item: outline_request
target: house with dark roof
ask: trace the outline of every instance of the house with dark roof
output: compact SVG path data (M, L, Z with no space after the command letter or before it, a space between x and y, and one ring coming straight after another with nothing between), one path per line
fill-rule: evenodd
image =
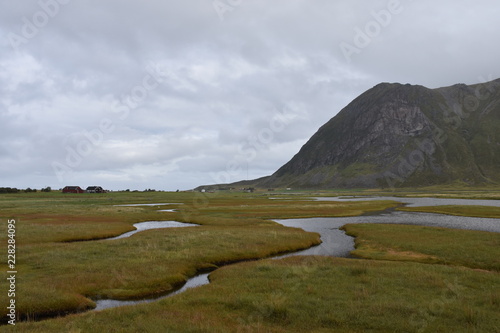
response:
M63 188L62 193L83 193L85 192L81 187L77 186L67 186Z
M105 190L100 186L89 186L88 188L87 186L86 193L105 193Z

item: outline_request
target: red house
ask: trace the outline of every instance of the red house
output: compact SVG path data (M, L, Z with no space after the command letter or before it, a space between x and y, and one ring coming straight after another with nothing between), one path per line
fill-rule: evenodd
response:
M77 186L67 186L63 188L62 193L83 193L85 192L81 187Z

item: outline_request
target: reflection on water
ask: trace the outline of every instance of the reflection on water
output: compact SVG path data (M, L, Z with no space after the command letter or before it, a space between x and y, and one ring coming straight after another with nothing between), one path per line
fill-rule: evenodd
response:
M398 224L405 224L460 229L477 230L493 232L500 232L500 219L467 217L436 214L394 211L389 213L351 217L339 217L317 218L295 219L275 220L276 222L288 227L295 227L311 232L318 232L321 236L322 244L291 255L320 255L342 257L348 257L350 252L354 250L354 239L338 229L346 224L371 223ZM390 200L402 202L411 207L445 205L467 205L500 206L500 200L475 200L453 199L415 198L380 197L358 198L334 198L322 197L315 199L325 201L355 201L378 200Z
M132 301L110 300L109 299L96 301L96 308L93 310L100 310L130 305L134 305L144 303L148 303L159 300L176 295L185 291L188 289L204 285L209 283L208 273L204 274L201 274L190 279L185 283L183 287L174 292L170 293L167 295L160 297L151 299L137 300Z
M339 229L340 225L336 223L332 223L329 218L311 218L309 219L300 219L276 220L276 222L288 227L300 228L309 232L315 232L320 234L322 243L316 246L297 252L276 257L274 258L277 259L297 255L316 255L340 257L349 257L349 253L354 250L354 238L346 235L344 231Z
M196 224L184 223L173 221L150 221L146 222L137 223L133 225L136 229L136 230L125 233L116 237L109 238L106 240L113 240L125 238L129 237L136 233L147 230L156 229L169 228L186 227L190 227L197 226Z

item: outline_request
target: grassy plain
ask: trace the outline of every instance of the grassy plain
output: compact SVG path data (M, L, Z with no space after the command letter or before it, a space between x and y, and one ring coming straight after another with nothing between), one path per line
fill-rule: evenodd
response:
M443 206L421 207L401 207L397 209L403 211L418 212L422 212L442 214L460 216L480 217L489 218L500 218L500 207L496 207L476 206L473 205L469 206L461 206L452 205L448 206Z
M434 264L458 266L491 271L500 273L500 233L480 231L464 230L408 225L380 224L349 224L342 227L347 234L355 237L356 250L351 252L352 255L362 258L380 260L411 261Z
M138 298L164 293L176 287L198 271L209 270L230 262L267 257L277 253L308 247L319 242L318 235L275 224L271 219L329 216L351 216L398 207L394 202L324 202L307 200L309 195L380 195L374 191L344 191L336 193L327 191L319 193L303 192L283 195L272 193L173 193L151 192L110 193L103 195L63 195L59 193L31 193L0 196L2 226L9 216L18 219L18 311L30 320L15 327L18 332L264 332L367 332L403 331L408 332L499 332L500 290L498 234L391 225L346 225L347 232L357 235L357 250L370 260L361 260L315 257L294 257L277 260L261 260L232 265L218 269L210 275L211 284L153 303L79 314L37 322L33 321L42 315L86 310L93 307L95 298ZM129 238L111 241L101 239L132 230L132 223L153 220L172 220L200 224L195 228L165 229L138 233ZM140 207L125 207L116 205L137 203L171 203L167 205ZM474 191L474 197L493 198L498 191ZM13 327L0 326L0 332L11 332ZM396 195L417 196L416 192L401 192ZM174 209L178 212L158 212L159 208ZM452 195L432 189L432 195Z
M14 216L17 220L17 268L19 276L17 296L19 300L17 310L21 317L31 319L85 310L96 306L92 299L107 298L119 299L148 297L168 292L178 287L197 272L215 268L226 263L267 257L309 247L320 242L317 234L282 226L265 218L286 217L354 215L396 206L390 202L356 204L346 203L326 203L296 198L292 200L270 200L267 196L241 193L230 194L172 193L151 192L143 193L84 194L38 193L4 195L0 199L0 208L6 219ZM133 224L139 221L171 220L199 224L199 227L156 230L138 233L129 238L116 240L102 240L134 229ZM153 206L127 207L123 204L159 203ZM159 212L160 208L174 209L178 212Z
M308 256L302 257L292 257L280 260L265 260L233 265L212 272L210 284L158 302L69 316L63 318L19 325L18 332L498 332L500 299L498 294L499 282L498 275L439 265L431 265L370 260L358 260Z

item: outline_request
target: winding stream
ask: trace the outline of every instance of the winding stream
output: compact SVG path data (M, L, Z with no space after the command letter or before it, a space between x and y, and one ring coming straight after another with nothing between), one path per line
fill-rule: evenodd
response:
M404 224L437 227L495 232L500 232L500 219L453 216L440 214L394 211L384 213L371 213L355 217L336 217L274 220L274 221L288 227L300 228L306 231L320 233L322 244L290 255L320 255L340 257L350 257L350 252L354 250L354 238L345 234L340 228L346 224L373 223L396 224ZM500 207L500 200L439 199L433 198L366 197L320 197L314 199L322 201L357 201L380 200L390 200L404 203L408 207L415 207L449 205L471 205ZM291 256L287 254L278 258Z
M208 277L209 273L198 275L188 280L183 287L167 295L150 299L134 300L127 301L121 300L103 299L95 301L96 305L95 311L111 308L143 303L147 303L171 296L181 293L188 289L209 283ZM126 238L141 231L167 228L190 227L198 226L197 224L183 223L175 221L150 221L133 224L136 230L124 233L124 234L114 237L105 239L106 240L113 240ZM157 204L153 204L149 205L141 204L143 206L159 205ZM125 205L128 206L137 206L135 205Z
M127 301L106 299L100 300L95 301L97 307L92 311L97 311L101 310L129 305L133 305L145 303L150 303L156 301L179 294L187 290L188 289L208 284L209 282L208 277L209 273L204 273L191 278L184 284L182 288L163 296L149 299Z
M370 214L354 217L339 217L317 218L273 220L283 226L300 228L306 231L320 233L322 244L307 249L271 258L278 259L295 255L319 255L341 257L350 257L350 252L354 250L354 238L347 235L339 228L346 224L365 223L379 223L410 224L415 225L496 232L500 232L500 219L465 217L426 213L392 211L380 213ZM390 200L404 203L408 207L447 205L472 205L500 207L500 200L439 199L431 198L367 197L323 197L314 199L324 201L355 201L378 200ZM163 296L151 299L129 301L109 300L96 300L97 307L93 310L100 310L128 305L147 303L179 294L190 288L201 286L209 283L209 273L204 273L189 279L181 289ZM121 235L110 239L124 238L143 230L154 229L154 224L147 225L139 223L134 225L138 230ZM196 225L169 221L155 223L166 223L163 227L195 226ZM139 204L143 206L158 206L167 204ZM139 230L139 225L143 226L148 228ZM125 205L129 206L139 206L139 205Z
M183 223L175 221L150 221L146 222L137 223L132 225L137 229L115 237L109 238L104 239L107 240L113 240L125 238L129 237L136 233L147 230L158 229L168 228L187 227L191 227L198 226L195 224Z

